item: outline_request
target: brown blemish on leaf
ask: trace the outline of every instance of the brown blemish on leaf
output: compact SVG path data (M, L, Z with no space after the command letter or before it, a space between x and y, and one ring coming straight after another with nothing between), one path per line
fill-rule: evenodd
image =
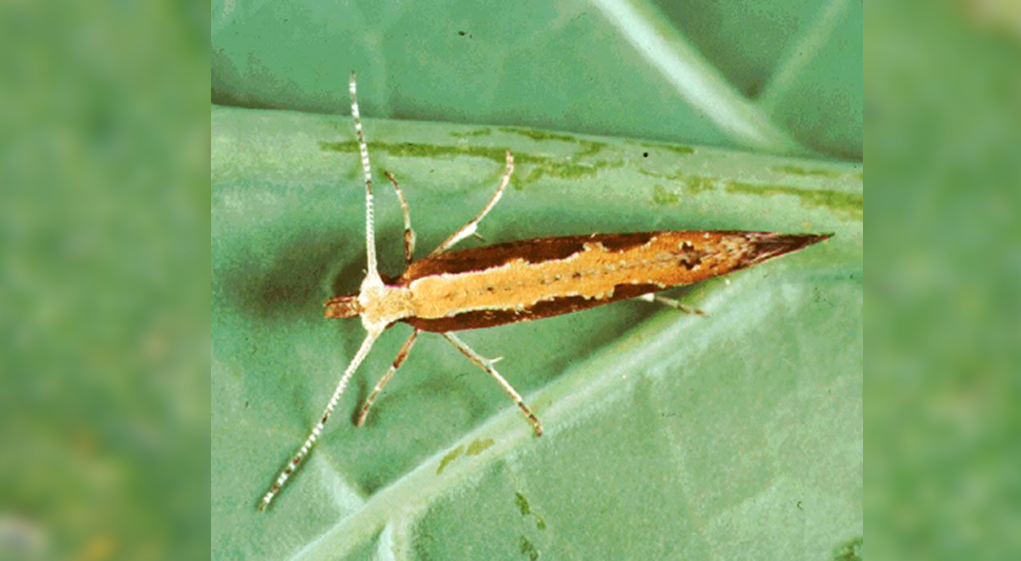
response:
M824 190L799 189L794 187L778 185L764 185L734 182L727 186L727 191L732 193L769 196L780 195L789 195L797 197L802 205L807 208L826 208L849 219L863 220L863 194L859 193Z
M478 455L494 444L494 440L488 438L483 440L475 439L468 445L466 452L466 456L473 456Z
M576 158L581 157L593 156L597 154L606 146L606 142L587 140L564 134L541 130L518 127L502 127L497 130L508 133L521 135L536 141L556 141L572 143L576 144L582 147L581 151L575 155Z
M806 176L816 176L820 177L837 178L844 174L838 171L822 169L809 169L791 165L785 165L772 168L775 171L791 175Z
M667 144L651 144L647 143L642 145L643 147L656 149L669 151L679 155L689 155L694 153L694 149L688 146Z
M667 190L662 185L658 183L654 185L653 190L652 199L655 204L661 205L676 204L680 198L678 194Z
M487 128L481 128L483 129L478 129L460 132L449 132L450 136L461 139L462 138L467 138L484 136L488 136L492 133L491 129Z
M542 517L532 511L531 507L526 497L520 492L515 492L515 502L522 516L534 516L537 529L542 530L546 530L546 523Z
M459 445L454 449L444 456L441 460L439 465L437 469L437 475L441 474L448 464L455 460L456 458L460 456L464 449L464 445Z
M859 536L837 546L834 550L833 561L862 561L863 557L863 536Z
M526 185L546 176L562 179L577 179L597 176L599 169L624 166L624 161L601 161L593 163L577 163L564 158L553 158L541 155L517 151L514 155L521 172L515 175L511 182L513 188L520 190ZM506 147L492 146L479 146L468 144L448 145L402 142L389 143L376 141L372 144L373 151L385 153L396 157L419 158L451 158L462 156L485 158L504 165L506 156ZM352 140L341 142L319 141L318 146L324 151L359 154L358 142ZM575 158L583 155L588 156L594 155L602 149L602 143L584 141L585 147Z
M523 534L520 538L520 552L528 557L529 561L537 561L540 555L538 551L535 547Z
M639 173L647 176L671 181L680 183L682 192L691 195L695 195L704 192L715 190L717 181L711 177L692 175L679 171L672 173L658 173L642 169L638 169ZM667 204L675 202L676 192L665 188L660 192L654 188L653 201L658 204Z

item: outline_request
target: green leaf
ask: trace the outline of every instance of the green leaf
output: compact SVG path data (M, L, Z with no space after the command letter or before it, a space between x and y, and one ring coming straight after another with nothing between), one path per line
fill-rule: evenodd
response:
M860 161L862 157L862 1L832 0L823 3L800 0L732 0L728 2L652 2L641 0L479 3L460 0L345 2L318 0L271 1L213 0L211 30L211 84L214 103L332 113L347 105L346 80L349 71L358 70L366 116L450 122L520 125L582 133L693 142L791 154L817 152Z
M547 433L539 439L496 384L439 337L425 333L360 430L350 423L355 410L392 359L410 328L400 324L386 332L358 372L310 459L265 515L254 509L274 474L307 434L364 334L357 320L323 321L321 300L357 290L364 268L364 209L360 169L348 118L213 107L212 112L212 314L213 372L212 554L216 559L610 559L829 558L862 535L863 167L622 139L587 137L522 129L379 120L365 122L374 170L392 170L407 193L421 257L480 208L496 188L505 148L513 150L520 165L505 197L479 228L488 243L563 234L678 229L732 229L836 233L824 244L675 294L710 314L706 319L632 300L543 321L463 333L462 338L486 357L504 356L498 367L543 420ZM403 268L401 213L392 189L377 181L377 243L383 272L395 274Z

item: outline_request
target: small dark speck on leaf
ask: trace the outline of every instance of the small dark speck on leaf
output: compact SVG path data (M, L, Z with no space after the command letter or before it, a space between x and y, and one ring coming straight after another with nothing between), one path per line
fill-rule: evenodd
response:
M804 510L802 507L802 501L797 501L796 506L798 509L803 511Z
M649 154L648 152L643 152L643 157L646 158L650 155Z
M466 35L466 32L464 31L458 31L458 35L463 37L464 36Z

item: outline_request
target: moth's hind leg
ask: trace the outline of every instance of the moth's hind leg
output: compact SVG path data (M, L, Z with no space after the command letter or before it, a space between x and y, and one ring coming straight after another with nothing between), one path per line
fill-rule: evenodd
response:
M401 366L406 359L418 335L422 331L415 329L403 344L390 367L371 392L360 410L355 423L359 427L363 426L371 407L378 396L395 373Z
M395 177L388 170L383 173L390 180L394 187L403 211L405 229L404 234L404 252L406 263L410 264L412 261L415 247L416 237L415 233L411 225L409 206L401 189Z
M497 190L490 200L480 212L472 219L452 234L428 255L431 257L442 253L464 239L475 234L479 223L492 209L500 199L509 182L514 170L514 160L511 151L506 151L506 167Z
M665 297L654 293L651 293L636 297L636 299L652 303L658 303L681 311L688 314L701 316L703 317L708 316L708 313L700 309L691 307L682 303L677 299Z
M524 402L521 396L496 370L492 365L498 360L488 360L479 355L451 332L441 333L448 341L471 361L491 375L501 386L516 404L532 425L537 437L543 435L543 428L538 418Z

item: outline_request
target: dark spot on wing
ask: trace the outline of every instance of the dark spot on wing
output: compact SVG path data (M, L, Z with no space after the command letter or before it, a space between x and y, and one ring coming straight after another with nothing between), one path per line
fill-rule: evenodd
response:
M681 244L680 248L681 254L679 260L679 264L688 270L692 270L702 262L702 258L705 254L704 252L697 249L690 242L686 241Z

